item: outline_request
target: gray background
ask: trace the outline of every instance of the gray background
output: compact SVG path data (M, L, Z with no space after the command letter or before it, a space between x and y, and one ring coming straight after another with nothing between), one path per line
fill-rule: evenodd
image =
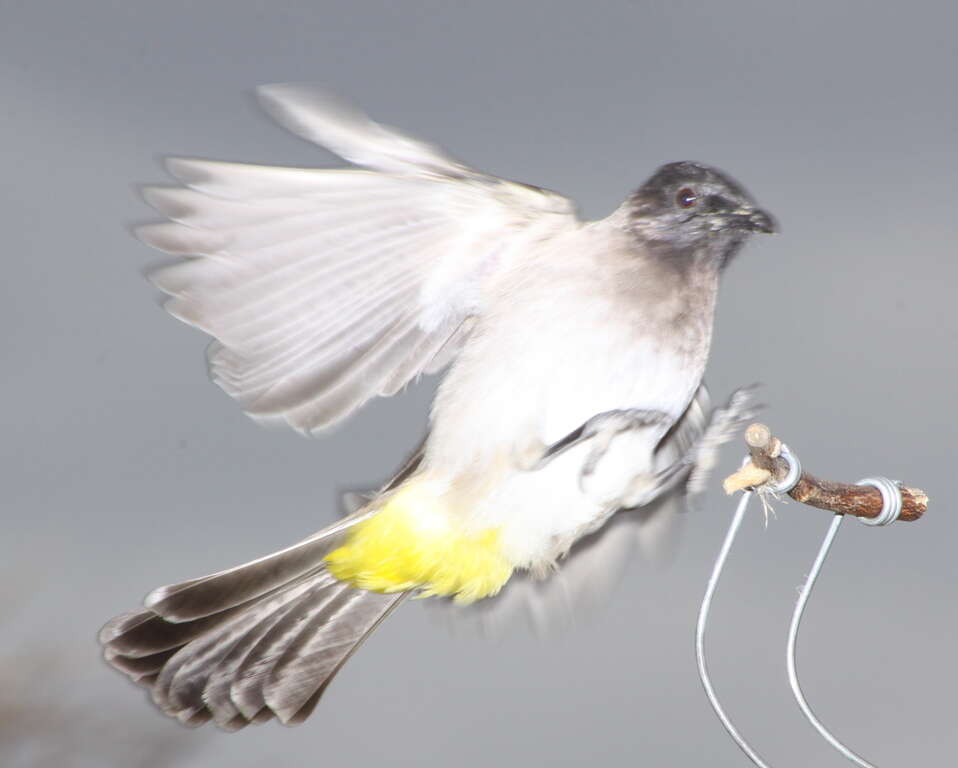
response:
M850 524L841 536L808 619L800 661L810 699L839 734L881 765L946 764L954 751L956 517L953 513L956 235L958 112L954 4L691 2L103 2L0 1L0 211L4 248L0 286L0 478L3 490L0 591L6 720L19 711L25 731L0 731L8 756L33 726L31 750L76 744L76 756L55 764L224 766L327 765L745 765L707 706L695 674L690 637L698 600L733 505L716 488L688 518L678 555L666 570L634 559L608 603L564 631L539 638L519 622L494 644L471 632L449 632L416 605L394 616L337 678L314 717L296 730L270 725L232 735L183 729L161 717L99 660L93 636L101 623L157 585L225 567L291 542L333 517L341 489L369 487L385 477L420 436L435 380L369 407L332 435L316 441L260 429L204 378L202 335L164 316L140 273L155 257L124 229L150 214L132 193L133 183L164 180L156 156L171 153L280 164L324 165L333 159L271 124L247 98L252 85L316 79L351 97L381 120L433 140L480 169L562 191L592 216L604 215L661 162L690 158L717 164L741 180L781 220L783 235L756 240L726 276L709 379L716 396L753 381L764 382L768 420L813 470L840 480L884 473L926 488L934 501L925 521L874 530ZM748 520L718 601L711 649L717 685L745 731L776 765L843 765L804 723L787 694L782 663L786 618L829 516L791 503L765 530L757 512ZM726 449L720 475L734 467L741 450Z

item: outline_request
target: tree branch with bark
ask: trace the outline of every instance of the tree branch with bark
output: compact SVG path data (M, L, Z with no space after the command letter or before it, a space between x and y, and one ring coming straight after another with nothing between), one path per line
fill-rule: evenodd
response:
M787 493L790 497L799 502L830 511L865 518L876 518L882 513L883 501L881 492L874 487L822 480L803 470L796 485ZM788 473L789 463L781 454L782 441L772 435L771 431L765 424L753 423L745 431L745 441L750 453L750 461L724 481L723 485L727 493L750 489L760 490L763 486L780 482ZM911 521L919 519L927 509L929 498L922 490L905 486L899 483L902 497L902 508L898 520Z

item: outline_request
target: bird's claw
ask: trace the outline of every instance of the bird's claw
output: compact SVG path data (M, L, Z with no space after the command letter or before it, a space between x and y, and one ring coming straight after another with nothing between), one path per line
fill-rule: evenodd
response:
M733 439L747 424L755 419L760 411L764 408L763 404L755 402L755 395L758 385L751 385L734 391L724 407L713 410L705 430L682 460L690 469L686 489L691 496L700 493L704 490L709 476L717 461L717 450L723 444Z

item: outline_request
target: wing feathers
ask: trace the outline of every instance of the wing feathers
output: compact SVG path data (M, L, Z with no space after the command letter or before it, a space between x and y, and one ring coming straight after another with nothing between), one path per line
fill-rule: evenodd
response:
M171 255L184 256L213 256L224 250L230 244L230 238L227 234L192 229L174 222L161 222L136 227L134 233L145 244ZM181 264L191 263L187 261Z
M141 241L184 260L154 271L152 282L171 297L165 306L172 315L209 333L216 341L208 354L212 378L254 416L280 417L301 431L312 432L341 420L371 397L392 394L423 372L437 370L451 360L472 328L467 319L482 311L485 284L523 252L523 238L533 222L549 222L530 241L578 225L568 201L554 194L490 177L466 168L436 148L378 124L324 92L297 86L267 86L259 92L264 105L284 126L371 170L281 168L172 157L166 167L184 187L146 187L142 197L170 221L138 228Z
M294 133L329 149L354 164L388 172L428 172L455 177L470 171L433 146L407 136L394 129L374 123L363 113L342 101L330 92L303 84L274 84L260 87L257 91L260 102L276 121Z
M336 422L349 415L364 402L379 392L383 383L408 355L408 350L414 347L423 337L422 331L416 327L412 321L405 320L400 322L386 335L377 340L374 346L348 371L344 371L328 389L302 405L287 412L286 419L293 427L309 432L327 423Z
M381 333L382 315L386 310L377 306L374 299L354 311L359 315L351 317L352 327L344 328L331 319L329 325L322 329L303 329L292 332L285 344L276 344L272 355L263 354L259 361L250 366L245 356L229 352L219 355L212 365L213 379L252 412L270 412L270 405L262 399L267 393L305 387L300 401L310 397L309 371L321 371L342 361L351 359L357 361L375 342L375 333ZM399 297L408 296L411 288L400 293ZM336 376L328 377L331 385ZM320 376L317 384L325 380Z
M171 175L186 186L214 197L231 200L245 200L314 194L325 188L334 188L339 194L345 190L376 186L379 175L373 172L351 169L306 169L217 161L195 158L171 157L166 159L165 166Z

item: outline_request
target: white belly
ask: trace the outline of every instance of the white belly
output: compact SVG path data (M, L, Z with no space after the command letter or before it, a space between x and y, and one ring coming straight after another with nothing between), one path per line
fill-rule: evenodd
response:
M541 269L532 280L518 282L481 320L438 393L424 466L431 474L443 476L460 497L455 506L466 511L469 526L500 528L507 555L515 564L536 565L553 558L580 532L609 513L635 476L652 470L652 453L668 425L625 433L616 438L584 491L580 484L580 468L590 446L581 444L537 471L519 470L515 457L533 442L552 444L599 412L635 408L663 411L675 419L683 412L701 380L705 354L689 355L695 345L661 337L659 318L672 297L656 308L623 302L619 288L609 291L608 280L576 263L552 265L545 275ZM710 332L711 311L708 307L708 328L693 328L692 333Z

